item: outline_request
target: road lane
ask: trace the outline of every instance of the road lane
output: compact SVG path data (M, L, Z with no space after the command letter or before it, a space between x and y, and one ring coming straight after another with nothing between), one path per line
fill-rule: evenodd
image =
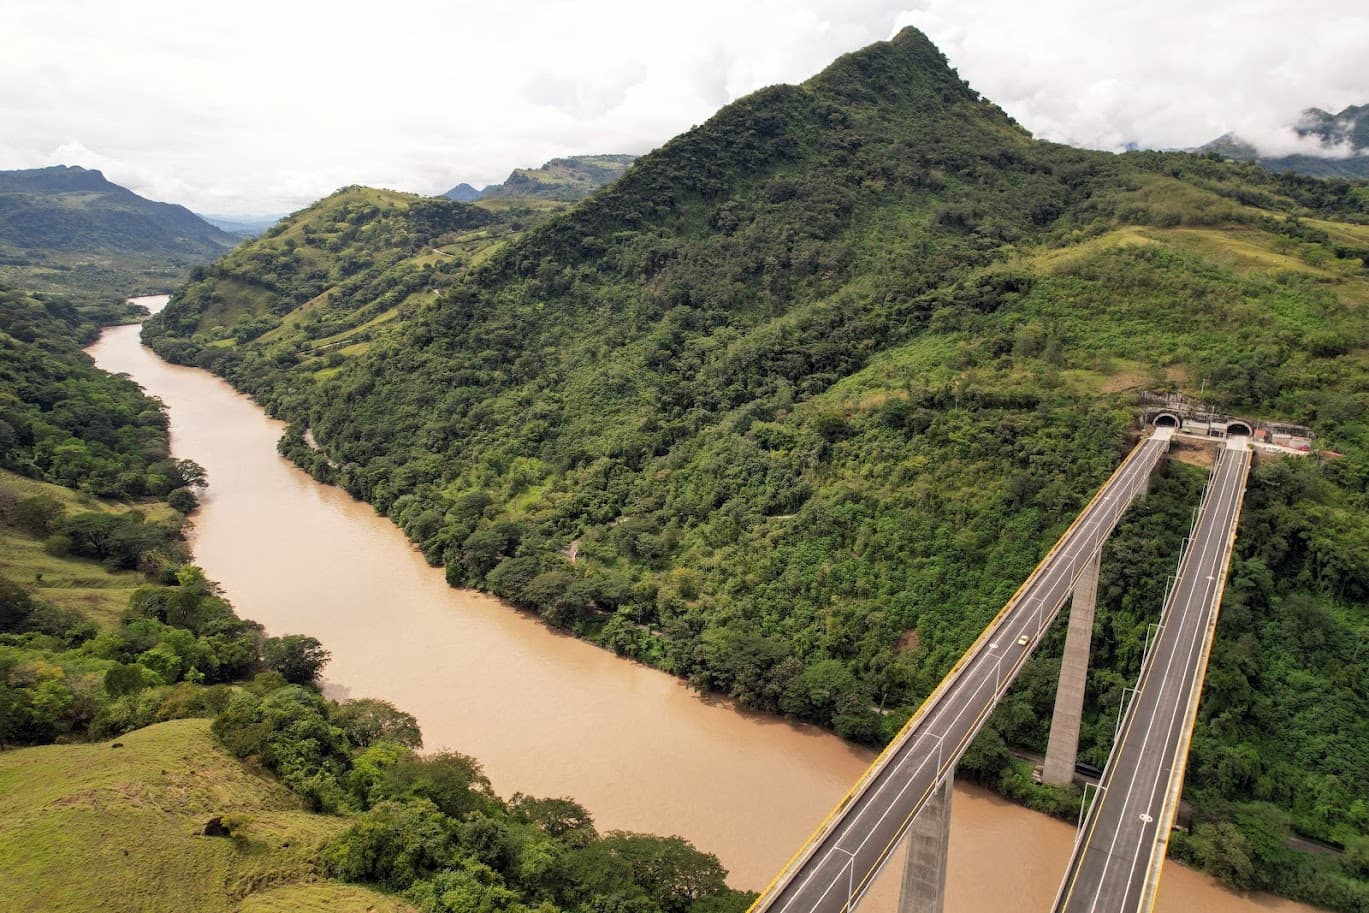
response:
M1138 445L1095 496L1001 612L791 862L753 904L751 913L842 913L859 901L908 829L914 817L957 762L1005 692L1070 593L1076 578L1116 525L1168 447L1171 429L1160 429Z
M1148 910L1153 906L1159 873L1177 805L1196 711L1211 645L1250 462L1250 453L1245 438L1236 438L1219 455L1162 615L1158 632L1143 664L1138 687L1119 729L1119 736L1100 783L1100 792L1083 827L1054 908L1067 913L1112 913Z

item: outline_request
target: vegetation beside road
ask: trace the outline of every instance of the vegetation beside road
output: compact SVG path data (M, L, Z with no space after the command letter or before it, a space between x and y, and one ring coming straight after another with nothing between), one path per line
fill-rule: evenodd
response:
M959 80L925 38L912 31L842 59L806 84L763 89L637 162L612 186L432 286L432 294L322 364L313 334L289 328L226 346L235 326L205 326L205 295L239 302L232 283L206 282L181 294L147 332L160 353L214 369L291 423L282 452L391 516L456 585L479 586L580 635L753 707L820 723L851 739L877 745L893 734L1013 590L1130 445L1137 389L1183 389L1243 415L1309 424L1342 459L1261 466L1255 474L1186 790L1199 827L1179 849L1241 886L1263 886L1348 910L1365 903L1366 767L1347 761L1369 752L1368 533L1363 521L1368 493L1369 188L1178 154L1108 155L1037 142ZM1179 468L1121 533L1147 570L1134 574L1105 559L1103 604L1082 751L1095 762L1106 754L1122 685L1133 680L1162 579L1172 571L1195 479ZM1030 748L1041 742L1058 645L1049 643L992 725L997 739ZM1345 851L1285 866L1272 848L1296 832ZM981 777L1012 780L1011 760L991 745L978 756ZM336 258L384 253L343 246Z

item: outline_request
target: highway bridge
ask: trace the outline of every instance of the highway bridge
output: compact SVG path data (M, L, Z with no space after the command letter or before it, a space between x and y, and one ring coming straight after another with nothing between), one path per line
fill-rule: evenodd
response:
M1156 634L1144 660L1136 692L1123 719L1097 795L1080 833L1054 908L1059 913L1118 913L1151 910L1181 789L1192 730L1214 634L1251 460L1247 437L1229 438L1214 468Z
M1076 581L1093 560L1129 505L1145 489L1150 474L1168 448L1173 428L1160 428L1136 446L1029 577L901 731L750 909L752 913L843 913L859 902L925 805L934 802L944 819L950 779L957 762L987 719L1072 591Z

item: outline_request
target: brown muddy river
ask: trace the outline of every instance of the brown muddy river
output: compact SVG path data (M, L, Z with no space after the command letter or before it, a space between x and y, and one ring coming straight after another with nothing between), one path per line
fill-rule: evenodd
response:
M430 568L394 525L340 490L319 484L275 453L282 427L248 399L205 371L168 365L140 344L136 325L109 329L89 351L103 369L127 373L170 408L173 453L204 465L211 483L195 521L192 545L197 562L223 587L240 614L263 623L271 634L300 633L318 637L333 654L325 678L331 696L381 697L418 716L428 749L451 748L479 757L498 792L573 797L591 810L601 830L617 828L683 836L723 860L736 887L762 888L861 772L871 755L823 732L702 699L679 681L561 634L481 594L447 587L440 569ZM1048 910L1062 875L1074 828L971 788L957 787L953 810L947 910L960 912ZM1239 913L1312 910L1269 897L1238 897L1204 876L1170 863L1162 880L1158 910ZM892 865L863 911L893 910L897 872ZM155 311L166 298L138 299Z

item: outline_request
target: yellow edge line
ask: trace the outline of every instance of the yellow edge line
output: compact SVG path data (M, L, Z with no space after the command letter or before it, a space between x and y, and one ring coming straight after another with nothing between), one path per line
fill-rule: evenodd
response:
M896 836L890 840L877 856L876 863L852 892L852 897L859 897L884 865L894 848L905 835L905 830L921 810L920 806L938 787L941 782L941 778L935 778L930 786L914 804L914 810L908 814L895 831ZM965 736L955 747L951 753L951 757L958 755L972 740L978 729L997 708L996 703L978 715ZM1030 658L1030 653L1022 653L1018 660L1009 671L1008 679L1012 679Z
M1145 689L1154 669L1153 653L1146 657L1133 696L1133 701L1125 715L1125 725L1115 739L1094 802L1090 807L1086 820L1088 827L1081 840L1077 840L1072 853L1070 867L1052 910L1061 911L1067 907L1078 884L1079 866L1098 826L1098 819L1093 813L1100 794L1105 795L1111 787L1116 771L1112 763L1130 736L1135 722L1135 714L1131 712L1138 695ZM1181 554L1175 577L1176 583L1192 556L1192 541ZM1217 465L1215 462L1209 477L1209 488L1215 478ZM1166 602L1161 611L1167 611L1170 606ZM1202 502L1206 500L1208 490L1204 490ZM1157 632L1156 645L1161 636Z
M1215 637L1221 604L1228 579L1251 462L1251 456L1248 451L1245 455L1246 462L1225 554L1224 569L1220 587L1215 595L1211 617L1205 631L1202 658L1185 714L1185 726L1178 748L1176 763L1171 771L1170 783L1157 834L1156 846L1152 848L1148 874L1144 884L1139 910L1151 913L1158 897L1159 880L1177 810L1205 675Z
M1015 607L1021 595L1041 573L1111 484L1154 438L1148 437L1141 440L1108 478L1004 606L961 657L900 731L875 758L853 785L818 825L803 845L794 853L748 909L747 913L760 913L788 883L795 869L811 855L830 830L835 817L855 798L867 788L889 754L903 747L912 731L959 676L968 660L977 654L979 648L997 629L1003 620Z

